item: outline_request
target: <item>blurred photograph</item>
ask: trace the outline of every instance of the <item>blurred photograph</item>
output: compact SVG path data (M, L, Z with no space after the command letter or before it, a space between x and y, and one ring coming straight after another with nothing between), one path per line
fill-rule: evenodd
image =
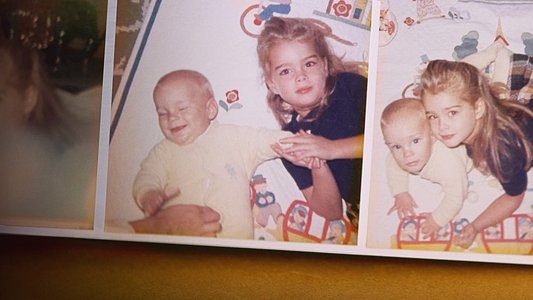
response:
M0 153L0 224L5 225L83 229L93 229L100 114L105 31L106 25L107 1L71 1L65 0L43 1L22 1L0 0L0 91L0 138L2 142Z

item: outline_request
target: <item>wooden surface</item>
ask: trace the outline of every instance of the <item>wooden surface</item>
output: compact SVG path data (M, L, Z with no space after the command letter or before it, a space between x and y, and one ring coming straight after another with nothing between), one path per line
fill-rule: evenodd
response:
M368 299L520 299L533 299L533 270L532 266L404 259L293 252L206 247L127 242L58 238L1 235L0 283L0 299L188 299L326 299L341 298Z

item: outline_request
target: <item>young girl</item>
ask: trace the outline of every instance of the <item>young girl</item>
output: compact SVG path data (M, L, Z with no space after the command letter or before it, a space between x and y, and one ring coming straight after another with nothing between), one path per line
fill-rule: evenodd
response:
M321 29L306 19L273 17L266 23L258 39L257 51L264 78L268 88L267 101L281 127L299 135L283 141L295 145L283 151L277 149L284 159L284 165L295 180L312 209L327 219L339 219L342 215L342 198L346 201L348 209L347 213L353 223L357 226L360 183L363 140L366 87L366 78L355 73L348 73L349 64L345 64L331 50Z
M479 72L477 68L467 63L437 60L429 63L421 78L422 98L433 134L447 146L452 148L462 144L466 145L468 154L472 159L475 167L483 173L492 175L499 180L505 192L491 203L474 221L464 228L456 242L460 247L468 248L474 240L477 233L484 229L509 217L522 203L527 185L527 172L531 169L533 153L532 145L533 137L533 122L532 101L526 106L511 100L498 98L502 93L496 89L502 85L491 85L486 77Z

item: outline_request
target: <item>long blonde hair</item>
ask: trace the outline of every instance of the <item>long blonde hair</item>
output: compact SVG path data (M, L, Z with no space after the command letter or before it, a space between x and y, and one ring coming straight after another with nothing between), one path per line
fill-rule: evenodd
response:
M326 40L324 31L310 19L273 17L266 22L263 29L258 38L257 51L260 66L263 73L263 78L270 78L271 74L271 69L269 57L270 50L273 46L281 41L291 41L295 40L309 42L313 44L318 55L322 59L327 62L328 68L328 75L326 82L325 94L322 98L317 108L319 112L314 116L318 116L328 105L328 99L335 87L335 76L339 73L347 71L357 73L359 65L355 62L343 62L341 58L335 55L330 46ZM275 94L268 90L267 95L267 102L279 124L283 127L287 124L291 115L294 111L291 105L285 102L279 95Z
M467 148L476 168L486 174L490 173L502 182L508 182L511 178L504 172L509 170L502 170L502 160L506 161L518 159L523 159L523 168L527 171L531 165L533 153L532 145L524 131L527 121L533 117L533 112L527 107L515 101L498 98L501 93L501 85L494 85L475 67L467 63L442 60L436 60L430 62L421 77L421 95L422 99L428 94L436 95L442 92L454 93L462 100L474 106L477 100L481 99L484 112L479 121L479 128L483 129L477 134Z

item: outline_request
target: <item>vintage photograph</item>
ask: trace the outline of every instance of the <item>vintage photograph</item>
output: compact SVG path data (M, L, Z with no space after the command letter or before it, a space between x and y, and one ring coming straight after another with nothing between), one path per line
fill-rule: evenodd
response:
M193 236L248 240L283 241L331 244L357 244L361 171L368 70L368 55L370 36L371 1L290 1L152 1L148 10L141 9L143 23L130 56L116 55L115 68L123 75L112 102L105 216L105 232L110 233L128 233L140 235ZM120 33L130 27L126 24L117 24Z
M1 0L0 5L0 115L0 138L2 142L0 153L0 225L9 225L85 229L93 228L99 131L107 8L107 1L102 0L68 1L64 0L44 1L19 1Z
M380 10L379 41L371 158L369 180L368 216L366 244L368 248L524 255L533 255L533 173L531 169L533 130L533 79L531 70L533 65L533 24L530 20L533 3L526 1L383 1Z

